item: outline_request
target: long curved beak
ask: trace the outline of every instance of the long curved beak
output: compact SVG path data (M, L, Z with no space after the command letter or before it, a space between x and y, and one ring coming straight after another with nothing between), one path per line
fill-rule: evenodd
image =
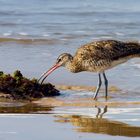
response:
M41 84L44 82L44 81L55 69L59 68L60 66L59 64L56 64L52 67L48 71L42 74L41 77L38 79L38 83L42 79ZM43 77L44 77L44 78ZM43 79L42 78L43 78Z

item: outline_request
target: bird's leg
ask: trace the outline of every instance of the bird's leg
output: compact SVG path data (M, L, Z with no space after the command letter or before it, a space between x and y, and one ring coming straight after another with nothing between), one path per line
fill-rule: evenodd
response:
M98 75L99 77L98 83L95 93L94 100L96 100L98 93L100 89L102 83L101 78L100 72Z
M105 96L107 100L108 92L108 81L104 72L103 73L104 80L105 86Z

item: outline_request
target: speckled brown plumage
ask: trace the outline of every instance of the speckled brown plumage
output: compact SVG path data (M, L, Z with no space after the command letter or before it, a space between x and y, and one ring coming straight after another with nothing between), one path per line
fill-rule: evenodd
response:
M123 63L130 59L131 58L136 57L140 57L140 44L136 42L125 42L113 40L104 40L102 41L97 41L86 44L79 48L73 58L72 65L70 66L74 67L75 71L74 69L73 72L88 71L98 72L102 72L117 65L118 64Z

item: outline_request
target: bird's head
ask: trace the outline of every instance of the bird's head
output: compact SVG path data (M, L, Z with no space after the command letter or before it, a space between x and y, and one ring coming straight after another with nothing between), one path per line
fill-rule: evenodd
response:
M70 55L72 54L64 53L60 55L57 59L56 64L60 66L64 66L65 67L71 60L72 62L73 57Z
M67 66L68 63L72 61L73 58L71 54L65 53L62 54L57 58L56 62L53 67L50 68L47 72L43 73L41 77L40 77L38 81L40 81L42 78L41 85L43 82L47 77L49 75L56 69L62 66L64 67Z

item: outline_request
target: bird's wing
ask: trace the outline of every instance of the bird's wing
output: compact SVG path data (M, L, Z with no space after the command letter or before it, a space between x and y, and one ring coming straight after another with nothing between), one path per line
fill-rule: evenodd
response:
M83 46L78 49L75 55L76 57L77 55L80 59L80 56L83 60L87 60L89 59L97 61L104 60L112 60L110 61L121 59L119 58L130 56L128 55L132 55L138 53L138 50L140 50L138 46L140 46L140 45L137 44L139 43L133 42L124 42L112 40L104 40L106 41L102 41L92 42Z

